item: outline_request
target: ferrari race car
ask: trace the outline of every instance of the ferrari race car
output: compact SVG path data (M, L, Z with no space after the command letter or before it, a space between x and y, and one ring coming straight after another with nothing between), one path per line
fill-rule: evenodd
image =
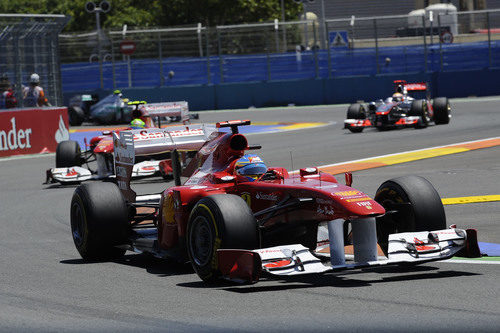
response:
M72 97L69 102L68 111L70 125L75 126L79 126L85 121L103 124L118 124L129 123L133 118L133 108L128 105L128 99L122 97L122 93L118 90L115 90L114 93L107 96L99 101L98 96L86 94ZM196 119L199 117L197 113L189 113L188 103L185 101L167 102L147 104L146 108L153 110L158 109L165 111L170 111L170 115L167 113L164 117L166 122L177 121L183 121L187 118Z
M89 144L84 144L89 148L82 153L79 145L76 141L70 140L64 141L59 143L56 150L56 167L46 171L46 179L45 183L51 183L58 182L62 184L70 184L88 180L115 178L112 131L104 131L102 135L92 138ZM180 117L184 123L190 122L186 108L172 108L170 103L163 103L147 104L143 102L136 101L127 103L131 111L132 119L140 118L150 127L155 126L153 119L156 119L156 126L161 127L161 118L170 117ZM137 178L159 175L166 179L171 179L172 171L170 156L170 151L153 153L136 157L136 162L133 168L132 177ZM96 162L98 167L95 170L88 164L92 162ZM86 167L82 167L85 163Z
M347 113L347 118L344 122L344 128L348 129L352 132L357 133L362 132L365 127L375 127L380 130L403 127L426 128L432 120L436 124L448 124L451 117L451 108L448 99L444 97L439 97L431 100L428 93L428 88L426 83L408 83L402 80L394 81L396 88L396 92L390 97L369 103L356 103L349 106ZM426 92L426 98L422 99L415 99L407 94L411 91L417 91Z
M261 159L244 153L261 147L249 145L246 137L238 132L238 126L249 125L250 121L219 122L216 127L202 124L179 128L113 133L116 159L117 184L101 182L85 183L76 188L71 203L70 215L73 240L78 251L84 260L93 261L105 260L123 256L126 250L152 254L160 258L173 257L182 261L189 260L199 277L206 282L212 282L220 278L249 283L257 282L263 272L284 276L327 272L386 265L414 264L447 259L456 255L477 256L479 252L475 230L447 229L444 209L440 197L432 185L423 178L415 176L400 177L384 182L378 189L374 199L351 187L352 175L347 172L345 185L341 184L330 174L319 172L317 168L305 168L293 174L280 167L262 169ZM162 194L138 195L130 188L130 178L136 155L168 150L172 150L175 186L165 189ZM178 151L197 151L195 155L184 169L182 175L189 177L182 186ZM241 174L241 170L262 174L251 179ZM352 244L355 255L346 255L344 246ZM387 257L378 256L377 243ZM216 128L231 127L231 132L222 132ZM329 250L317 245L324 243L329 246Z

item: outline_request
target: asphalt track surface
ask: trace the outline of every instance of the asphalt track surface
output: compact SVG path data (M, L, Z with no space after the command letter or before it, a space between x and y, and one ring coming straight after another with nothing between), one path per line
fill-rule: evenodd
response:
M55 159L52 155L34 158L0 160L0 331L134 331L204 332L387 331L480 331L497 331L500 326L500 264L430 263L409 269L385 268L285 279L265 278L255 285L235 285L224 283L214 286L205 286L187 265L129 253L121 261L88 264L81 260L71 238L69 223L69 205L74 188L42 185L45 169L52 167ZM373 129L354 135L341 128L347 106L331 106L200 113L200 121L210 122L233 119L251 119L255 121L337 122L325 127L270 134L252 134L248 136L250 144L260 144L264 147L259 153L269 166L283 166L290 169L327 164L499 136L500 122L500 98L452 100L453 118L450 124L419 130L409 129L379 132ZM442 197L453 197L500 194L500 146L355 172L353 186L372 195L383 181L399 175L414 174L424 176L432 182ZM480 242L500 243L500 202L445 206L449 224L478 228ZM167 185L158 179L133 183L138 193L158 192Z

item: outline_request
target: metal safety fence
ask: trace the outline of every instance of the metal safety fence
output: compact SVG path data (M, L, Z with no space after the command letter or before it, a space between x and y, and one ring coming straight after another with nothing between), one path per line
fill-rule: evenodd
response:
M70 91L103 88L214 84L233 82L264 81L382 74L387 73L406 73L500 67L500 10L460 12L454 11L443 11L435 12L422 10L411 15L352 18L320 21L310 20L287 22L276 21L267 23L210 27L205 27L200 24L194 26L163 29L103 31L99 34L60 35L60 44L64 89Z
M44 88L45 95L51 105L62 105L62 94L58 37L62 30L69 20L69 17L62 15L1 14L0 15L0 74L2 78L2 90L8 87L12 89L20 107L24 106L23 95L23 88L28 86L29 78L32 73L37 73L40 78L40 86Z

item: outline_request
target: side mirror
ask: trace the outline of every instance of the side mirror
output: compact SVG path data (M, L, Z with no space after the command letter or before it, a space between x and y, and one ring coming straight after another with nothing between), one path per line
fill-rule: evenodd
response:
M353 179L352 177L352 173L350 172L346 172L345 175L345 180L346 186L347 186L351 187Z

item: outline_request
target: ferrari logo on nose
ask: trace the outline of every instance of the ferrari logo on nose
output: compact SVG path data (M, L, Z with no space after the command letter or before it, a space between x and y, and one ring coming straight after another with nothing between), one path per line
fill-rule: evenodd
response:
M251 197L250 193L246 192L242 192L244 193L241 193L241 198L246 202L249 207L251 207Z

